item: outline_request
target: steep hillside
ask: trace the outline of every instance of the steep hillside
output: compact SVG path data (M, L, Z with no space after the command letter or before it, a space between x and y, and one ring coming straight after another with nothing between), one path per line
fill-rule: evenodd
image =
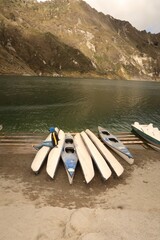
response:
M160 34L151 34L144 31L138 31L128 22L117 20L108 15L101 14L81 0L53 0L42 3L32 0L7 0L9 1L0 0L0 57L1 66L0 67L0 73L35 74L51 75L60 74L66 75L69 74L86 74L104 76L113 79L117 78L136 79L158 78L160 70Z
M85 73L93 71L94 69L93 65L90 59L77 49L68 45L63 42L57 37L49 31L41 31L34 28L33 24L27 24L27 19L23 20L19 15L24 13L20 13L21 5L19 7L19 1L13 1L13 11L14 8L19 10L19 12L15 11L10 12L7 10L11 8L12 0L4 10L3 15L0 16L0 63L0 74L14 74L45 75L56 75L76 73ZM25 16L27 8L22 4L22 8L24 11Z

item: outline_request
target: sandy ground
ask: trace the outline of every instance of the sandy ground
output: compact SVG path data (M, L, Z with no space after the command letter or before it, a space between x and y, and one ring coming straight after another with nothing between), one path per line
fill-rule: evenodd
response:
M140 146L130 146L130 149L135 159L134 165L130 165L118 157L125 170L122 176L118 178L114 174L104 183L97 169L95 168L96 175L92 182L87 185L84 180L80 165L78 165L73 185L69 185L62 161L59 165L56 174L55 180L50 179L45 170L45 163L39 175L35 175L31 170L30 166L36 152L31 146L23 147L7 146L0 146L0 239L3 240L84 240L105 240L109 239L124 240L160 240L160 153L155 151L150 148L146 149Z

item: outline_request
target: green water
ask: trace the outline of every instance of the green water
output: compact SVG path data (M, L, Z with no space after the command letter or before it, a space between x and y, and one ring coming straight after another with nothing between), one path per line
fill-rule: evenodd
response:
M115 131L130 131L131 129L130 125L135 121L139 121L141 123L149 123L151 122L160 128L160 83L156 82L122 81L95 79L78 79L62 78L40 77L16 77L0 76L0 124L3 124L3 132L47 132L50 126L57 126L65 131L70 131L75 132L85 130L87 127L96 132L98 124L110 130Z

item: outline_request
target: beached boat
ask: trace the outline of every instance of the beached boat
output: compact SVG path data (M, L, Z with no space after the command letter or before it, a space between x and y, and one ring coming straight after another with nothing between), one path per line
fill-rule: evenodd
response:
M119 176L123 173L124 169L123 167L113 155L104 145L98 138L95 134L88 129L85 131L89 137L95 145L99 151L105 159L109 165L116 174L118 176Z
M98 129L98 130L100 137L106 146L107 145L109 147L125 160L130 164L133 164L134 160L133 157L129 151L125 145L124 147L124 144L113 135L107 130L106 129L99 126Z
M50 133L43 143L42 142L42 146L43 144L45 145L40 148L35 156L31 165L31 169L37 174L39 173L39 171L47 157L49 153L52 148L52 144L51 133ZM56 127L55 129L58 134L59 129Z
M52 148L48 146L44 146L40 149L39 149L35 156L31 165L31 169L37 174L39 171L42 165L46 159L51 149ZM46 138L44 142L47 141L51 141L51 133L50 133L47 138Z
M147 141L148 145L149 145L155 149L158 150L160 150L160 131L157 127L153 127L153 124L151 123L147 125L141 124L140 124L137 122L135 122L135 123L131 125L133 131L136 133L145 140Z
M65 140L63 148L61 155L62 160L63 160L66 171L68 176L69 182L71 184L72 184L75 172L76 166L77 166L78 158L77 153L76 153L74 144L73 139L73 135L72 137L71 133L66 133L65 136Z
M81 134L83 140L89 152L98 168L104 180L107 180L111 175L111 171L107 164L105 160L100 153L96 147L84 131L82 131Z
M83 172L86 183L89 183L93 178L95 174L94 171L92 160L90 155L80 135L80 133L77 133L74 137L74 142L76 150L81 167Z
M55 174L60 158L64 143L65 139L65 134L61 129L58 134L59 142L58 140L58 145L51 150L48 156L48 158L46 170L48 174L51 178L54 178Z

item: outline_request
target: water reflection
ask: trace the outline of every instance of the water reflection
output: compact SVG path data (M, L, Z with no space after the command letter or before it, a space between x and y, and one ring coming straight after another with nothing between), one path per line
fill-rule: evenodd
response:
M137 120L143 123L153 122L159 128L160 116L160 84L153 82L140 82L118 81L95 79L76 79L41 77L5 77L0 77L0 123L4 126L3 131L41 131L46 132L49 126L54 125L58 126L66 131L80 131L89 128L96 131L99 124L111 130L116 131L123 131L130 130L130 124Z

